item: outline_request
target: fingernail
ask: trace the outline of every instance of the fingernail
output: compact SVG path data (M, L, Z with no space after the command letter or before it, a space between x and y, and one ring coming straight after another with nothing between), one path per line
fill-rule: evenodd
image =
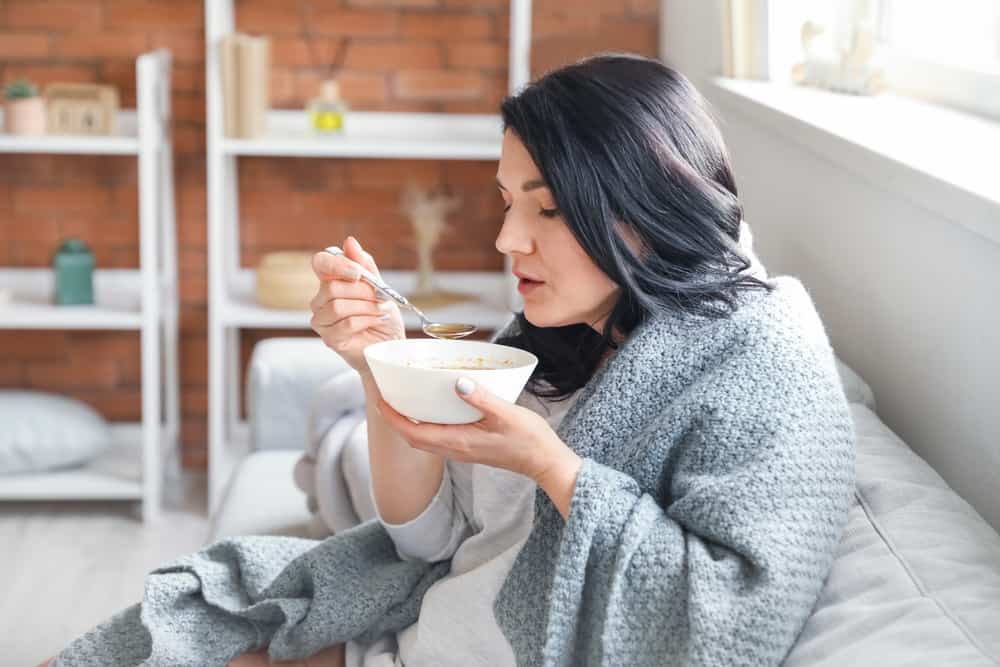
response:
M456 383L456 388L459 393L465 395L471 394L475 389L475 383L470 379L466 377L460 377Z
M384 314L379 316L378 319L381 320L388 320L390 317L390 313L386 313Z

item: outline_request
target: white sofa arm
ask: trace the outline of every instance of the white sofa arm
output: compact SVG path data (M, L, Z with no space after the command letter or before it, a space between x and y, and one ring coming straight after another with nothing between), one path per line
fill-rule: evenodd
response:
M315 390L332 376L349 368L346 362L318 338L279 337L262 340L254 347L249 366L246 391L246 406L250 428L251 450L289 449L305 450L308 439L308 425L310 405Z

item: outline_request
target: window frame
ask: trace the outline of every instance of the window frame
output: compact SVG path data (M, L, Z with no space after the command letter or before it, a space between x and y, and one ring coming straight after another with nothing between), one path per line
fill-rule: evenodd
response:
M884 44L886 78L892 91L898 94L976 114L1000 121L1000 72L992 72L975 68L923 59Z

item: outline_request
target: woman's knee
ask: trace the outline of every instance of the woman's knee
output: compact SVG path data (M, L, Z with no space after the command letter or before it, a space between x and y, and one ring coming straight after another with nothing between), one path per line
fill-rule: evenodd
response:
M252 652L240 655L227 663L227 667L268 667L273 664L270 660L266 649L260 649Z
M305 660L305 667L345 667L345 644L338 644L333 646L329 647L310 657Z
M266 648L241 655L229 662L226 667L344 667L345 663L344 644L338 644L327 648L305 659L288 661L271 661Z

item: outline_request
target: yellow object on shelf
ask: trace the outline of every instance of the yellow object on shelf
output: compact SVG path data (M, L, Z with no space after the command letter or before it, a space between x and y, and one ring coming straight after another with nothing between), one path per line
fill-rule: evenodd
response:
M313 110L310 112L313 128L319 131L328 132L341 130L343 126L343 115L340 111L324 110Z
M257 269L256 299L259 304L266 307L281 309L302 310L307 309L319 286L319 281L312 269L311 263L313 252L299 252L283 251L266 254L262 259Z
M320 95L309 103L307 110L310 116L312 127L316 130L322 132L335 132L343 130L344 116L347 109L347 105L340 96L339 84L334 80L325 80L321 86Z

